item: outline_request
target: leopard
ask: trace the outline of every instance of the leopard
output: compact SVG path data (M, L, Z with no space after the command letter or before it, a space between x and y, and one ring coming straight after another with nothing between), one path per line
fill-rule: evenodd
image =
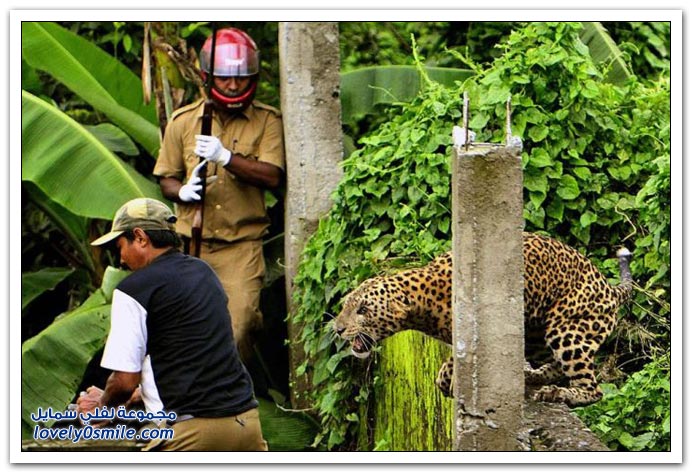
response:
M585 406L599 401L603 394L596 380L595 369L596 354L616 326L620 307L631 298L633 281L630 269L631 252L624 246L617 251L620 275L619 285L611 284L592 262L576 249L551 237L523 231L525 364L524 371L525 385L536 387L530 396L537 401L563 403L571 407ZM367 358L380 340L405 330L416 330L452 346L452 253L448 252L435 258L427 265L367 279L343 298L340 312L333 320L333 329L337 336L349 342L351 354L359 358ZM441 364L435 383L445 397L453 397L453 356Z

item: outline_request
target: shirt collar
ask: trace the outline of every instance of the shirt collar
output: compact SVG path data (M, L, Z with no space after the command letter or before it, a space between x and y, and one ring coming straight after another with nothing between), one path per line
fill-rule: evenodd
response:
M252 103L237 115L242 116L248 120L251 120L255 113L256 113L254 105ZM201 120L203 116L204 112L204 99L200 99L200 105L197 110L196 117ZM217 117L218 115L218 111L214 110L214 116Z

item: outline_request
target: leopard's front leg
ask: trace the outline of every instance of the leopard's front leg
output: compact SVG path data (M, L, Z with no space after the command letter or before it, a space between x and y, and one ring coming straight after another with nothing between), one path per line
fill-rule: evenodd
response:
M451 357L442 364L437 376L435 383L437 387L441 390L444 396L449 397L453 397L453 376L454 362L453 357Z

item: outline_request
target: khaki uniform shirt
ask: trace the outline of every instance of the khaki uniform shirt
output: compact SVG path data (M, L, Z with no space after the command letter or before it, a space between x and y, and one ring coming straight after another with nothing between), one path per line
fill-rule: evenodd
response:
M266 212L263 189L239 180L230 172L211 162L208 166L207 176L218 176L215 182L207 185L206 190L202 238L231 242L260 239L266 233L270 222ZM213 115L212 134L220 139L224 147L247 158L269 163L284 170L285 163L282 122L280 111L256 101L237 116L227 117L223 124L219 112ZM176 111L168 124L153 175L160 177L172 177L186 182L199 160L194 151L196 143L195 135L200 134L204 100L200 100ZM178 220L175 228L180 234L190 237L192 221L196 207L195 203L181 203L176 205Z

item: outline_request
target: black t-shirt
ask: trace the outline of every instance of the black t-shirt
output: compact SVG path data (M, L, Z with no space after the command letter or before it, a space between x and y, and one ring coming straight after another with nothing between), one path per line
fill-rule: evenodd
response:
M111 329L102 360L102 366L112 370L130 372L142 372L142 393L147 411L155 413L159 411L174 412L179 416L187 414L197 417L222 417L240 413L257 406L250 377L240 359L233 337L225 292L213 270L204 261L172 250L160 256L149 265L136 271L121 282L114 292L111 316Z

